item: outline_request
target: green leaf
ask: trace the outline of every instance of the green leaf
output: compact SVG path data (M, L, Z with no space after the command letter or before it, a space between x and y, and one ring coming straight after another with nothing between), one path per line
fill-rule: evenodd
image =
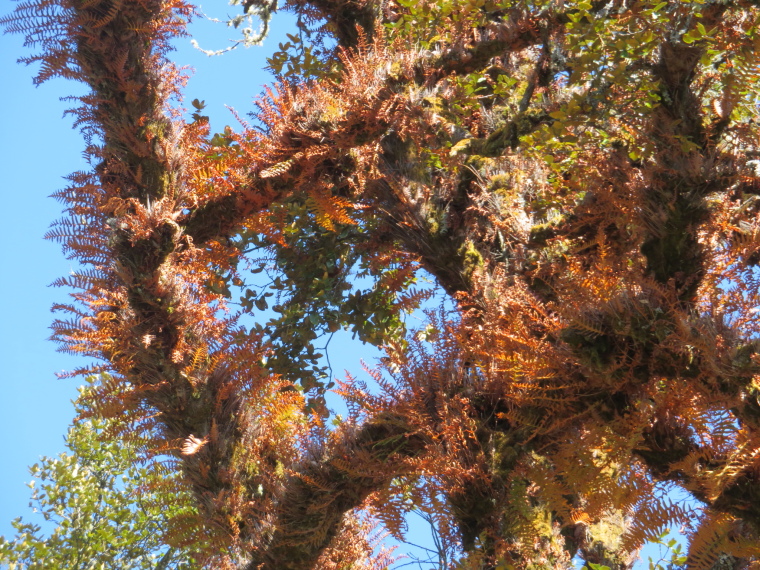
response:
M39 525L24 522L21 516L12 522L17 534L10 539L0 537L0 560L10 568L43 568L70 568L73 560L89 560L88 568L128 568L132 570L151 570L155 568L155 560L167 552L162 534L155 529L168 529L170 513L191 513L195 508L192 497L184 492L177 494L173 488L161 485L168 476L160 470L134 469L138 447L144 444L139 437L124 441L111 439L106 432L112 420L81 420L69 429L66 444L69 451L54 458L45 457L30 470L40 478L29 483L33 491L31 504L39 516L52 523L53 527L49 535L43 535ZM166 560L170 567L185 570L201 570L194 560L192 546L182 549L174 549ZM80 414L91 405L86 395L99 380L93 376L75 403L76 410Z
M691 44L701 39L702 35L696 30L693 30L683 35L682 40L685 44Z

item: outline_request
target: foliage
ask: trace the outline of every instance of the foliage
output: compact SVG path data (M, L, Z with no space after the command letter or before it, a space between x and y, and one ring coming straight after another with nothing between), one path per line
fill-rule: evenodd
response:
M3 24L40 51L23 61L41 64L37 82L57 75L82 81L92 90L73 112L84 132L93 169L71 175L69 187L56 193L67 213L49 232L82 267L57 284L74 288L74 302L55 307L65 315L52 325L62 349L98 359L92 370L113 374L93 394L90 415L112 419L124 437L150 432L153 449L173 454L194 493L205 523L246 555L248 569L383 568L388 555L376 556L361 511L370 512L395 536L403 536L406 513L417 510L434 522L442 550L462 568L570 568L577 555L591 568L630 569L641 545L682 524L690 541L685 563L693 570L757 565L760 552L760 374L759 339L760 185L757 103L760 12L756 1L294 0L244 3L246 8L287 9L299 15L300 31L269 60L282 79L259 98L254 124L212 135L200 112L188 123L172 102L181 96L182 74L166 60L171 39L182 33L194 9L181 0L25 0ZM351 417L328 428L324 394L331 381L320 367L315 342L344 327L387 351L370 387L350 378L337 386ZM404 317L432 293L416 286L420 268L431 274L454 308L430 313L422 331L406 331ZM698 508L668 498L674 486L691 494ZM234 287L242 287L241 313L229 310ZM270 276L270 284L247 283L249 270Z
M655 540L651 542L660 547L660 558L656 562L650 557L648 563L649 570L674 570L684 567L687 561L687 557L683 553L683 544L673 537L669 538L669 530Z
M18 518L12 523L18 534L10 541L0 537L0 561L11 569L49 569L53 568L164 569L189 570L200 567L190 549L164 542L170 522L191 516L196 509L189 494L177 484L177 475L165 472L156 464L137 464L138 450L137 442L121 441L106 438L109 422L93 419L75 423L69 430L65 445L69 451L54 458L44 457L30 468L32 496L30 505L44 520L44 526ZM74 407L81 413L87 401L88 387L82 389Z

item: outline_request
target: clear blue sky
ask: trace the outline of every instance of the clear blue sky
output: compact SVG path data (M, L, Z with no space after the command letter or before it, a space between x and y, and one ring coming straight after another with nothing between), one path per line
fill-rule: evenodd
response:
M0 329L0 429L5 439L0 482L0 534L10 534L10 520L25 513L29 489L23 484L30 479L26 467L35 462L39 455L54 455L63 449L62 437L73 413L69 402L76 394L76 381L56 381L55 372L74 367L77 360L55 352L54 344L46 340L52 316L49 309L54 300L63 301L64 292L47 287L56 277L66 274L71 266L63 257L58 246L42 239L50 223L59 216L60 206L47 196L63 185L62 176L84 166L81 156L82 143L80 137L70 128L71 120L61 118L66 105L57 99L72 92L72 86L58 80L35 89L31 81L32 70L14 62L23 52L20 36L0 36L0 68L4 87L0 92L0 107L3 111L3 135L0 139L0 197L3 203L0 209L0 316L3 325ZM4 1L0 10L3 16L11 10L13 3Z

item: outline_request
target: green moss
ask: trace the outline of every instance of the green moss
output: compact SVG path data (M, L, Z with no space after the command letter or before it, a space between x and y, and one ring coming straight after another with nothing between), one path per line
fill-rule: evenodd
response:
M431 180L429 164L430 153L423 149L418 149L413 141L395 136L388 136L384 142L384 147L386 158L408 178L412 181L424 184L429 184Z
M493 131L485 141L483 145L483 155L491 157L500 156L507 147L516 148L518 141L517 134L519 129L515 123L509 123Z
M431 215L431 216L427 217L426 221L428 226L428 230L431 234L436 235L440 232L440 226L439 221L436 217Z
M388 73L389 77L397 80L402 78L403 74L403 67L399 61L395 61L391 63L390 69Z
M546 245L547 241L555 236L555 224L551 222L541 224L537 224L532 227L530 231L530 242L537 245Z
M622 512L618 510L605 516L601 521L589 525L588 530L588 534L590 538L588 549L596 554L603 564L612 568L616 568L625 567L624 561L616 554L619 548L621 537L626 529L624 518Z
M492 434L492 440L493 452L492 459L494 474L498 476L501 475L506 479L512 472L519 456L519 452L513 445L513 439L510 435L503 433L497 432Z
M547 508L537 507L533 509L534 515L532 523L538 535L545 538L552 536L553 532L552 518L551 511Z
M422 106L429 109L431 111L438 114L445 112L445 103L443 99L439 97L433 96L425 97L422 101Z
M471 240L467 240L463 246L457 252L462 259L463 273L465 277L469 280L477 269L483 266L484 262L481 254L475 247Z
M424 211L425 220L429 234L434 238L439 237L444 237L448 229L446 222L446 211L434 204L429 204Z
M465 164L471 168L476 171L481 171L488 167L495 166L495 159L491 157L485 156L478 154L471 154L466 160Z
M588 531L593 540L601 543L609 550L614 550L618 547L621 536L625 530L625 524L621 510L616 512L605 517L598 522L590 525Z
M489 181L489 190L494 193L502 197L512 196L514 193L512 186L512 179L510 175L506 173L500 173L502 174L497 174L491 177Z
M506 148L517 148L520 143L520 137L530 134L541 124L546 122L548 118L548 114L542 111L540 112L528 112L518 116L513 120L494 130L485 141L483 147L483 153L485 156L492 157L500 156Z
M603 371L609 366L614 348L614 341L609 335L593 334L573 328L567 328L561 332L560 339L571 347L576 356L585 364L593 369Z
M482 151L483 142L481 139L471 138L465 138L454 144L449 151L451 156L454 156L462 154L468 155L477 154Z
M252 461L247 449L244 445L238 443L233 445L230 463L233 469L239 469L249 478L253 478L259 476L258 462Z
M508 173L498 173L490 177L488 183L488 189L499 206L500 212L505 218L509 218L516 222L524 208L524 199L521 193L522 189L515 185L514 178ZM521 227L518 231L522 231Z

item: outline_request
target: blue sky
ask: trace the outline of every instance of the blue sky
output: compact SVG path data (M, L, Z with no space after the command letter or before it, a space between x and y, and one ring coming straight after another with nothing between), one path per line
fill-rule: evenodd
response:
M50 223L59 216L60 207L49 195L63 184L62 176L84 166L81 156L82 143L77 133L70 128L71 120L61 118L66 105L57 99L72 92L72 86L58 80L36 89L31 84L32 69L14 63L22 52L20 36L0 36L0 69L5 87L0 92L0 108L4 109L3 135L0 139L0 165L4 174L0 180L0 197L3 203L0 213L0 311L4 325L0 329L0 431L5 435L3 466L0 472L0 534L10 534L10 520L25 512L29 490L24 484L29 478L26 466L35 462L39 455L55 455L63 449L62 437L73 413L69 402L76 394L77 381L57 381L54 372L72 368L76 363L75 359L56 353L54 345L46 340L52 316L49 309L54 300L63 300L64 292L47 287L55 278L68 272L71 263L64 259L57 245L42 239ZM4 16L13 6L6 1L0 10Z

